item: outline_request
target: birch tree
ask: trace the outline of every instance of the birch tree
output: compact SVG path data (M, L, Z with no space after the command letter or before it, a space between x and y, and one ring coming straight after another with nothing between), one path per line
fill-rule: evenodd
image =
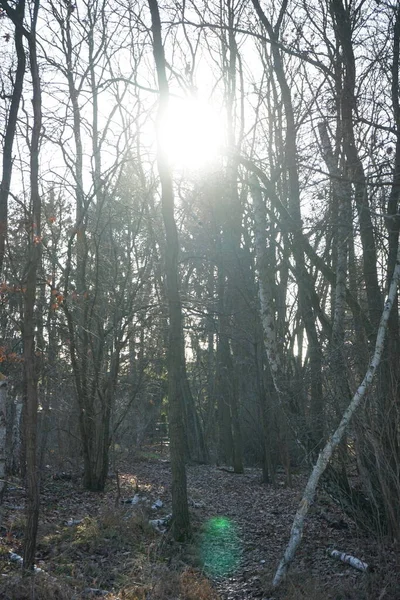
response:
M286 575L290 565L294 558L297 549L301 541L306 516L313 501L318 484L335 450L341 442L353 416L362 403L371 384L380 363L384 349L386 331L390 314L398 288L400 277L400 251L398 250L396 264L377 332L374 354L364 378L343 415L339 425L326 444L320 454L307 483L300 503L292 525L290 538L283 557L280 562L272 583L276 587L282 582Z

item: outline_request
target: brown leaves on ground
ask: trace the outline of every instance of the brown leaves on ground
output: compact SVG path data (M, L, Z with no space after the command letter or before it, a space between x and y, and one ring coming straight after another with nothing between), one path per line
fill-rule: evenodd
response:
M139 493L141 501L134 505L117 502L117 481L111 478L104 494L84 492L74 478L44 479L36 564L46 572L21 582L17 565L9 561L8 551L22 553L24 492L20 487L10 487L5 500L5 519L1 533L0 558L3 574L0 583L0 600L50 599L74 600L101 596L113 600L242 600L255 598L270 600L399 600L399 550L394 546L378 544L356 529L322 493L311 510L304 537L288 580L279 590L271 590L270 581L287 542L292 521L306 479L306 475L293 475L293 488L285 487L283 474L276 488L261 483L261 470L247 469L244 475L236 475L211 466L188 466L188 491L195 534L191 544L184 546L173 543L168 533L162 535L149 525L149 519L162 518L170 512L170 470L168 462L153 458L136 462L120 476L121 500L128 499ZM375 567L374 573L362 573L332 559L326 553L332 547L354 555ZM163 507L157 510L151 508L156 499L162 499Z

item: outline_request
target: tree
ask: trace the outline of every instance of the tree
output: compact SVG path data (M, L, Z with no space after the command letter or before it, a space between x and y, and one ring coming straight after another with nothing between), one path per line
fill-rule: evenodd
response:
M39 157L42 117L41 88L37 55L37 44L36 31L39 9L39 0L32 2L30 30L27 30L23 24L25 3L21 2L14 10L7 2L2 1L1 5L15 26L18 36L22 33L28 42L32 88L33 121L30 142L30 210L29 214L30 244L30 256L26 267L24 301L23 336L24 374L26 390L25 419L27 497L27 523L24 542L24 569L27 573L33 569L39 511L39 482L37 464L37 420L38 400L35 349L35 307L38 272L40 264L41 248L41 198L39 188ZM7 177L4 201L7 201L8 188L11 177ZM17 43L22 44L20 38Z
M375 350L368 369L363 380L352 399L343 416L338 427L326 444L321 452L310 476L292 526L290 539L283 557L276 572L273 583L276 588L285 577L301 539L305 517L314 498L318 483L328 465L334 451L340 443L351 419L363 400L372 382L374 376L379 366L384 349L385 337L389 318L397 291L400 279L400 249L389 291L381 318L376 338Z
M178 263L179 243L174 214L174 198L172 174L167 154L160 131L161 124L167 116L169 99L169 88L166 73L164 48L162 43L160 14L157 0L149 0L149 4L152 21L153 50L157 73L159 89L159 106L157 120L157 162L160 176L162 209L166 236L166 248L165 267L167 283L167 293L169 312L169 331L167 364L168 368L168 384L169 418L172 488L173 533L176 540L186 540L190 534L190 525L187 495L186 473L184 460L185 450L183 415L184 400L182 392L182 379L184 375L184 344L182 330L182 311L179 293L178 270Z
M68 93L60 94L67 115L63 128L52 135L51 141L61 149L66 171L73 178L74 184L71 195L75 204L75 226L64 243L57 249L58 282L51 285L52 309L64 312L66 332L63 337L68 347L74 379L84 466L84 484L87 489L98 492L104 489L108 472L108 458L112 435L112 417L122 354L128 345L132 322L137 312L141 312L141 288L149 273L147 247L140 242L143 199L129 207L130 199L123 194L123 179L132 160L132 147L134 136L130 121L120 114L119 132L113 129L113 121L129 88L129 78L115 77L111 60L113 32L118 31L121 20L113 21L114 13L101 1L92 5L84 20L78 19L69 5L63 6L52 4L48 15L49 25L59 43L58 51L51 54L45 39L44 44L48 66L65 77ZM105 115L101 109L102 95L107 95L109 106ZM83 48L87 53L87 62L82 61ZM115 141L112 154L106 149ZM90 177L85 177L86 168L90 168ZM60 175L61 182L66 183L66 176Z

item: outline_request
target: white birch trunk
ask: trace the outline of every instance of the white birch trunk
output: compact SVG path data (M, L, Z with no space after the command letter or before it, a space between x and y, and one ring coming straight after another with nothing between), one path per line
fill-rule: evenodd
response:
M357 390L344 414L338 427L330 438L321 452L310 476L293 522L289 542L273 579L273 586L277 587L285 577L302 537L304 522L310 506L313 501L318 483L330 460L334 451L342 439L344 433L353 415L362 401L372 381L380 362L384 347L385 335L389 316L395 297L400 277L400 245L397 254L396 266L394 271L387 298L385 302L378 329L374 354L363 380Z
M328 135L327 127L325 123L319 123L319 130L323 157L330 173L333 192L337 198L338 206L337 243L338 243L337 254L336 281L335 294L334 315L332 329L333 354L337 355L341 352L345 334L344 329L344 323L346 304L347 255L347 251L349 228L349 223L345 221L348 217L347 207L350 202L346 185L343 181L335 159ZM338 367L341 361L339 357ZM343 372L339 376L343 378ZM338 372L334 375L338 377Z
M281 391L281 371L280 356L276 336L276 324L269 262L268 258L266 228L266 211L258 179L256 175L250 174L249 178L253 203L255 245L256 253L261 314L266 351L275 387L278 393Z
M288 408L290 391L285 379L280 358L281 354L276 334L277 328L274 304L274 289L275 283L274 274L271 270L271 261L267 245L266 224L266 211L265 202L257 175L251 172L249 176L250 190L253 202L254 230L256 257L256 265L258 278L261 319L264 335L264 344L273 381L274 387L277 393L277 398L289 425L296 438L297 443L307 452L297 425Z
M353 556L345 553L343 553L337 550L331 550L329 553L330 556L339 560L351 566L356 569L361 571L366 572L371 570L368 564Z

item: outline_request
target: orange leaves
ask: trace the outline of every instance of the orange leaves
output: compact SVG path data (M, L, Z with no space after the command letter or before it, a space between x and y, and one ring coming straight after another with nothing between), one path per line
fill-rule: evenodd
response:
M86 291L79 296L76 290L72 290L67 296L62 293L58 288L52 287L51 290L51 302L50 306L51 310L56 311L63 303L67 301L78 302L82 298L86 300L89 296L89 293Z
M55 311L60 307L64 300L64 296L57 288L53 288L51 291L52 301L50 308Z
M21 286L13 284L7 284L7 283L3 281L4 282L0 282L0 295L3 295L15 293L25 293L26 291L26 287Z
M0 363L19 363L23 362L23 357L15 352L9 352L6 346L0 346Z
M1 282L0 285L0 294L4 294L8 292L10 287L6 282Z

